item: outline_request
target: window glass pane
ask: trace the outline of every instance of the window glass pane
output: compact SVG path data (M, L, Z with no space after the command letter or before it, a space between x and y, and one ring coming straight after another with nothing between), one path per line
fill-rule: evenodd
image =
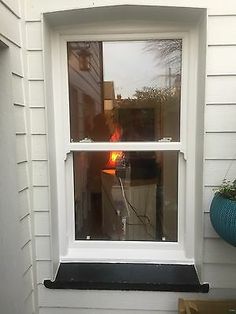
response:
M158 241L177 241L178 185L178 153L173 151L167 152L138 152L73 152L74 178L75 218L75 237L77 240L82 239L101 240Z
M104 42L68 42L68 51L69 92L70 110L70 133L71 141L80 141L90 139L95 142L118 141L155 141L165 138L174 141L179 141L180 125L180 98L182 43L181 39L169 39L167 40L130 41Z

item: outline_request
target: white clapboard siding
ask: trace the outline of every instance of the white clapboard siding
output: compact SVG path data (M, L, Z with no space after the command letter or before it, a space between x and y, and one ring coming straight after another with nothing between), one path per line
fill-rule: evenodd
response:
M22 162L17 165L17 175L18 191L21 191L27 188L28 186L28 167L27 162Z
M28 75L29 79L42 79L43 77L43 61L42 52L40 51L29 51L27 52L28 66Z
M32 163L33 181L33 185L36 186L47 186L48 184L48 165L47 161L33 161Z
M32 267L30 267L23 276L24 286L24 297L25 301L31 294L33 289L33 278Z
M207 74L210 75L215 75L232 74L236 74L236 62L235 58L236 50L236 46L212 46L208 47L207 68Z
M35 239L35 244L36 256L36 260L50 260L51 258L51 248L50 237L46 236L36 236Z
M22 190L18 192L18 196L19 212L19 219L23 218L23 217L29 213L29 193L28 186L27 188Z
M37 261L36 265L37 279L37 283L38 283L42 284L45 279L51 279L51 261Z
M13 14L12 13L1 1L0 4L0 10L1 14L0 25L1 34L4 34L4 37L8 39L13 43L19 46L20 46L20 34L19 21L18 17Z
M234 133L207 133L205 136L205 158L208 159L229 159L236 158L236 132Z
M44 134L46 133L45 120L45 109L41 108L32 108L30 109L31 123L31 133L34 134Z
M213 103L219 104L236 103L236 96L235 92L236 80L236 76L208 76L206 82L206 103L210 104Z
M236 268L235 263L236 265L236 250L234 250L232 246L221 239L215 239L211 238L213 239L205 239L204 244L204 262L206 263L219 264L234 264L235 269Z
M208 22L208 44L213 45L221 44L222 45L236 44L236 39L235 35L236 29L236 16L210 16Z
M30 217L28 214L27 216L23 218L20 222L20 226L21 234L20 236L21 240L21 246L24 247L31 239L31 228L30 224L31 222Z
M219 238L219 236L215 231L211 223L210 219L210 215L209 213L205 213L204 216L204 237L207 238Z
M209 212L211 201L214 195L214 193L217 187L209 186L205 186L203 192L203 208L204 212Z
M28 158L27 153L27 145L26 140L27 142L26 135L24 134L17 134L16 137L16 159L18 163L20 162L27 161Z
M49 212L34 212L34 231L35 235L39 235L37 236L44 235L50 235L50 227Z
M24 104L23 89L23 79L17 75L13 74L12 77L12 81L13 99L13 103L16 104Z
M40 309L39 314L177 314L178 312L176 308L176 311L160 311L156 310L152 311L140 310L125 310L105 309L83 309L79 308L75 309L67 308L42 308L44 309Z
M236 130L236 105L207 105L205 111L205 130L208 132L235 132Z
M15 0L2 0L2 1L12 12L14 14L19 17L20 15L20 13L19 2Z
M23 71L21 59L21 49L17 46L13 45L15 44L10 43L10 49L11 61L10 59L11 65L11 69L12 73L16 74L22 77L23 77Z
M31 267L33 262L32 259L32 244L30 240L29 242L25 244L25 246L20 250L22 250L23 262L23 274L27 272L27 270Z
M34 314L35 312L34 296L33 292L32 291L26 299L25 298L24 305L24 314Z
M30 81L29 82L29 106L32 107L45 107L44 92L44 83L42 80L36 81L32 80Z
M223 179L227 176L228 181L229 180L233 180L235 179L236 167L236 160L230 161L232 160L226 160L228 161L222 160L206 160L205 163L205 171L204 175L205 181L205 185L214 186L219 185L221 184Z
M22 134L26 133L26 126L25 111L25 107L17 105L15 105L14 108L15 120L15 124L16 134Z
M219 288L217 287L224 288L230 288L235 289L236 273L236 266L234 265L229 265L229 263L225 263L223 264L204 264L204 270L203 277L205 282L209 282L212 288ZM234 299L236 295L236 289L235 292Z
M42 49L42 39L41 26L41 22L37 21L39 22L27 22L26 25L26 33L27 49L30 50L38 50Z
M32 160L47 160L48 157L47 152L47 144L46 140L47 140L45 135L32 135L31 140L31 150L32 148L31 154Z

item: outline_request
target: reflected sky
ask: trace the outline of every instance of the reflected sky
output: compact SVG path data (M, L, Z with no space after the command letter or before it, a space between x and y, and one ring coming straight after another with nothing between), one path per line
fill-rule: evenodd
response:
M166 74L167 68L158 64L158 58L159 56L158 51L151 51L147 49L147 41L128 41L126 42L122 41L120 42L103 42L103 49L104 71L104 81L113 81L115 86L115 94L121 94L122 98L132 97L136 90L140 90L144 87L165 87L165 81L162 75Z

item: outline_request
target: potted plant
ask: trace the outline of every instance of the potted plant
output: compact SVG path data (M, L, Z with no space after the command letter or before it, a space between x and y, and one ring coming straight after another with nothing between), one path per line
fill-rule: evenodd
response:
M216 232L226 241L232 245L236 247L236 179L232 182L225 179L223 182L215 192L215 194L211 204L210 211L210 216L211 222Z

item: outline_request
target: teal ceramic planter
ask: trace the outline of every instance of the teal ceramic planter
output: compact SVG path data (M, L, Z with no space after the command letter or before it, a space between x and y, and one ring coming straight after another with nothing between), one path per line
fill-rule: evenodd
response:
M210 211L210 216L211 222L215 230L223 239L229 243L234 246L236 246L236 201L231 200L224 198L219 194L216 194L213 199L211 204Z

